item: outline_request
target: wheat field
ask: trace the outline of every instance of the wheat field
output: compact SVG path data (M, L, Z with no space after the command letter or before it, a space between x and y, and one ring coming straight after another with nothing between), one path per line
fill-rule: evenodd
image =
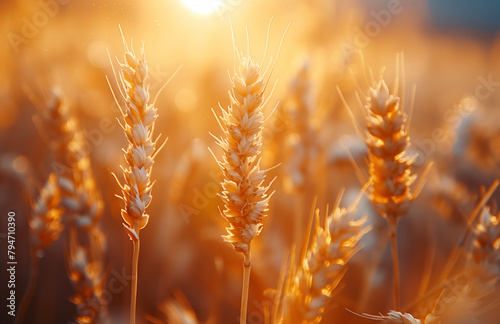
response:
M0 323L37 323L306 324L315 323L498 324L500 316L500 119L500 6L485 0L472 3L447 1L235 0L177 0L80 2L64 0L0 2L0 30L3 42L0 64L0 295L3 301Z

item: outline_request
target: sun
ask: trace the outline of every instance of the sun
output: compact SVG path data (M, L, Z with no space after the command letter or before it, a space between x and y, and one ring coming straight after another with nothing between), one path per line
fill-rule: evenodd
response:
M189 8L198 13L203 14L208 14L216 10L220 4L221 0L183 0L183 1Z

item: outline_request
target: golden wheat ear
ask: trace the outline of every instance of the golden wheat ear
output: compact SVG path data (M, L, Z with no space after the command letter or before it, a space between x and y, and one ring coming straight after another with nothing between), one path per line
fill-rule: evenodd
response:
M266 76L267 69L263 72L260 64L250 56L248 47L246 55L236 49L233 34L234 62L234 74L231 78L232 87L229 92L230 104L227 109L221 108L222 116L215 116L224 134L223 138L214 137L217 143L223 149L223 155L221 159L216 159L224 175L221 197L224 203L224 209L220 210L221 216L230 223L226 229L228 233L222 238L232 245L235 250L242 253L244 258L243 267L244 268L242 294L240 323L245 324L251 265L251 242L263 229L262 219L267 216L269 200L272 195L269 191L270 184L264 185L267 170L261 170L260 161L263 126L266 120L263 111L266 102L264 94L278 55L269 64L270 69Z
M147 84L148 68L145 57L144 43L141 48L140 55L136 55L133 49L129 47L122 32L122 37L125 50L123 62L118 62L120 68L118 76L113 67L113 73L117 79L119 96L121 100L119 101L108 80L113 95L122 115L123 120L120 125L124 131L129 146L123 150L126 163L122 168L124 181L120 181L117 176L113 174L121 189L121 196L116 195L123 201L124 206L121 212L125 232L133 243L132 278L133 276L130 315L130 322L135 324L136 312L137 284L138 261L140 248L140 231L148 224L149 216L146 211L152 200L152 190L154 183L151 178L152 167L156 156L166 142L158 143L159 136L153 136L155 123L158 116L155 105L158 93L152 104L150 100L149 88ZM160 92L180 68L172 76L159 91Z
M223 237L225 241L230 243L236 251L241 252L244 256L244 272L242 306L241 323L246 323L246 309L251 261L251 242L262 230L262 219L267 216L270 194L268 193L269 185L264 185L266 172L260 169L260 148L262 144L261 136L264 122L263 105L266 82L262 75L260 65L248 55L239 54L239 67L232 79L232 88L230 92L231 105L226 110L222 109L222 116L218 118L225 137L216 140L218 144L223 150L223 158L217 161L222 170L224 177L222 184L223 189L221 196L225 206L220 215L230 223L227 229L228 234Z
M399 54L396 60L396 78L393 91L391 91L382 77L384 69L381 69L379 80L375 81L373 77L373 73L369 70L370 77L364 77L371 83L363 101L359 99L365 121L366 127L362 128L357 122L344 99L342 98L355 124L356 130L363 138L368 149L369 167L370 178L372 183L368 191L370 200L381 215L386 218L389 226L388 234L391 242L391 249L393 258L394 304L395 311L399 310L399 259L397 245L397 226L400 218L407 214L412 200L416 198L423 186L426 175L433 163L428 164L416 186L412 186L418 176L413 173L412 167L416 158L407 156L407 150L410 143L409 131L415 93L413 88L412 97L409 112L405 112L405 84L403 55Z
M312 237L303 244L305 248L300 258L298 267L289 267L287 275L290 283L284 286L283 299L283 310L277 323L320 323L324 312L336 288L339 284L347 269L346 265L349 260L360 248L360 241L364 234L369 231L371 227L365 227L366 216L356 220L355 216L360 198L364 192L364 188L357 199L345 209L339 206L341 195L331 213L326 212L324 223L320 222L319 210L315 210L314 225L310 216L310 234L305 237Z

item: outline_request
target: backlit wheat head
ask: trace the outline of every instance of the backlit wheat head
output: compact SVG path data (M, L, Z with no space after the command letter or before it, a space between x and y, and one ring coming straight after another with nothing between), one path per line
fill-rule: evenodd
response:
M57 183L57 176L51 173L37 200L33 207L29 224L31 232L32 248L32 254L38 257L42 256L45 249L56 240L58 239L63 228L61 221L63 210L60 206L60 199L61 199Z
M289 270L290 284L285 287L284 296L284 309L285 318L278 323L298 323L302 324L317 323L321 321L323 313L332 293L339 283L347 269L346 264L349 260L359 249L359 240L370 228L363 228L366 221L366 217L354 221L359 198L347 208L341 208L336 206L330 215L326 215L324 225L320 226L319 215L319 210L316 211L316 218L315 225L312 231L312 240L296 271Z
M369 168L373 186L369 190L370 198L377 210L393 224L397 223L398 219L407 213L411 201L414 197L410 192L410 187L417 177L411 174L411 166L413 161L405 156L405 151L410 142L408 134L407 117L404 112L404 108L400 104L400 98L391 94L384 80L380 80L377 84L370 89L365 108L366 114L367 131L365 140L369 150Z
M226 137L216 140L224 152L222 160L218 161L225 177L222 183L223 191L221 195L225 205L220 214L231 224L227 228L228 235L224 236L225 241L231 243L236 251L241 252L246 255L250 253L250 244L252 240L262 229L262 220L266 215L270 196L267 192L270 186L264 186L265 171L260 169L258 157L260 153L261 141L261 136L264 120L263 112L264 94L266 83L261 73L260 65L248 55L239 54L239 67L232 79L232 88L229 94L231 102L227 110L222 109L220 120L221 127Z
M120 63L121 69L119 74L120 82L124 90L123 97L125 104L122 110L124 121L122 126L129 144L124 154L127 165L122 168L124 176L124 183L120 185L122 192L121 198L125 205L121 212L122 217L125 222L124 227L131 240L135 241L139 240L139 231L147 225L149 216L146 212L152 197L151 192L152 188L151 173L154 157L157 151L156 146L156 140L152 139L154 123L157 117L157 109L148 103L149 99L148 88L145 83L148 71L143 48L141 50L141 54L138 58L133 51L124 42L126 51L124 63Z

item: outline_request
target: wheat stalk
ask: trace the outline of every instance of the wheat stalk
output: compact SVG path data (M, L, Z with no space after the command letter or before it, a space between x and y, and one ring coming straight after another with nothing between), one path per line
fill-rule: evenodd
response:
M64 212L70 223L70 234L69 247L70 251L86 249L81 245L74 246L76 241L73 237L78 235L78 230L83 230L89 241L93 242L99 237L99 244L94 244L93 249L102 249L106 241L99 228L99 223L102 213L103 205L92 174L88 152L84 147L84 137L78 127L76 120L72 117L62 96L60 90L54 88L49 99L41 100L31 93L30 97L42 113L34 119L42 135L52 149L54 156L53 168L57 171L57 185L60 198L60 205L64 208ZM72 300L77 306L78 310L87 308L90 301L80 296L89 296L89 287L75 282L75 269L68 272L76 290ZM97 267L95 262L91 262L88 257L78 259L79 268L92 268L93 276L101 278L103 266ZM92 318L96 318L102 322L106 317L106 307L103 303L99 302L99 307L92 308ZM67 265L75 264L75 253L69 253L65 254ZM82 315L77 315L76 322L84 323L89 319ZM96 296L92 296L95 301L99 301ZM94 251L93 254L100 253L103 251ZM80 278L86 274L81 271ZM75 265L69 268L76 269Z
M369 191L369 196L377 210L388 219L393 260L394 294L394 308L399 310L399 261L397 247L397 225L399 218L405 215L409 208L410 202L413 198L410 192L410 186L416 178L411 172L410 168L412 163L405 155L405 150L409 144L409 138L406 125L407 118L399 104L399 98L391 95L384 80L380 80L377 85L369 90L368 103L365 107L367 111L366 119L367 123L367 136L365 140L369 150L370 172L373 184Z
M234 249L244 255L244 270L241 315L241 324L246 323L246 313L251 262L251 242L262 230L262 219L266 217L270 196L268 192L269 186L263 184L266 172L260 169L260 160L258 160L262 143L261 136L264 120L263 109L266 81L263 77L259 63L247 55L238 52L238 69L232 78L232 88L229 94L231 103L226 111L221 107L222 113L219 123L225 135L225 138L216 139L218 144L224 151L222 159L217 161L224 175L224 179L222 183L223 190L221 194L225 207L221 212L221 216L229 222L227 229L228 235L223 236L225 241L231 243Z
M399 309L399 261L397 243L397 225L400 218L407 214L411 201L417 197L423 185L425 176L432 164L430 163L423 173L419 183L413 192L411 187L417 176L412 173L411 169L414 159L406 156L406 150L410 144L409 129L410 116L405 113L405 104L404 71L400 81L399 72L399 56L397 62L398 71L393 93L391 94L381 74L379 81L370 80L372 84L365 98L366 104L362 107L366 123L366 130L362 130L356 122L358 132L363 136L368 149L370 179L373 183L369 189L369 197L380 214L387 219L389 227L389 235L393 260L394 302L395 311ZM400 83L402 83L401 98L398 94ZM413 107L409 108L411 114Z
M305 242L309 247L302 254L298 268L294 269L293 264L289 269L287 275L289 282L284 288L283 297L282 313L278 323L295 323L306 324L319 323L333 292L339 283L347 269L346 265L349 260L359 249L359 242L363 235L369 231L370 227L365 227L366 217L356 220L354 218L361 195L347 208L339 207L340 198L331 213L326 212L324 224L320 224L319 210L316 210L314 227L311 226L312 236L311 242Z
M124 223L124 229L133 243L132 277L133 277L131 299L130 322L135 324L136 310L138 264L140 246L139 232L148 224L149 216L145 211L151 202L152 197L151 192L153 184L151 180L151 172L155 155L162 147L156 147L157 141L152 138L154 125L157 115L157 110L152 104L148 104L149 98L149 89L146 85L145 80L148 73L148 69L145 58L144 47L141 48L141 54L137 57L133 50L129 49L125 39L123 39L125 50L124 63L120 63L121 70L119 74L120 85L123 90L122 95L125 107L120 107L124 121L121 125L124 131L129 144L124 154L127 165L121 167L124 175L124 184L117 180L122 192L121 198L125 205L121 212Z

